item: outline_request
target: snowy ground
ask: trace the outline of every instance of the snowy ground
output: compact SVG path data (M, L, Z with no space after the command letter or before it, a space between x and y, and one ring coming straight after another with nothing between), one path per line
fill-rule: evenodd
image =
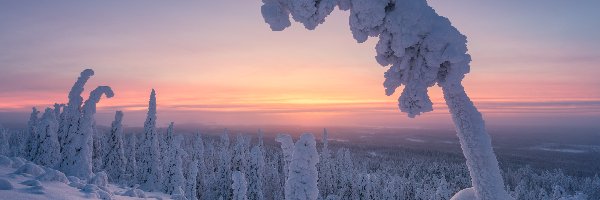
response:
M90 184L74 184L70 181L59 178L64 176L59 175L48 178L56 180L45 180L41 177L48 173L49 170L45 170L41 167L34 165L28 169L26 173L14 173L19 170L23 163L15 164L14 159L6 159L8 158L0 155L0 199L23 200L44 200L51 199L55 200L88 199L113 199L117 200L144 199L135 197L121 196L132 188L125 188L110 184L103 189L108 192L108 196L103 195L101 191L93 191L96 189L86 189L89 188L97 188L97 186ZM160 193L153 193L143 192L147 199L170 199L168 195Z

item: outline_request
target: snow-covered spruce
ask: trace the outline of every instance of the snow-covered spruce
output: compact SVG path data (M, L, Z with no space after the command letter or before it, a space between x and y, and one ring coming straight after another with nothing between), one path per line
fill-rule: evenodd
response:
M320 155L320 161L318 165L319 173L319 179L318 183L321 196L326 197L330 195L334 194L335 187L334 176L335 170L334 172L333 166L331 162L331 154L328 145L328 134L327 129L324 128L322 138L322 147Z
M251 149L250 154L251 156L250 161L250 165L248 175L249 184L248 193L248 198L255 200L264 200L265 198L263 191L263 183L265 171L264 170L265 164L265 160L263 152L260 145L259 146L255 146Z
M244 176L244 174L239 171L234 171L232 174L232 181L233 181L232 185L233 193L232 200L246 200L248 199L246 195L247 191L247 182Z
M47 108L42 116L42 118L36 128L37 138L37 144L35 149L32 149L32 161L37 164L49 167L54 168L58 167L61 157L60 152L60 145L58 141L57 130L58 132L58 121L56 120L54 112L51 108Z
M270 25L272 30L279 31L290 26L289 16L311 30L324 21L336 5L345 10L350 10L350 29L355 39L360 43L365 42L369 36L380 38L376 46L376 61L383 66L391 66L385 74L386 95L392 95L399 86L405 85L399 100L400 110L407 113L410 118L433 109L432 103L427 93L427 88L437 84L443 88L444 96L452 114L467 163L477 199L496 200L512 199L505 190L496 158L491 147L489 136L485 130L482 117L467 96L461 84L464 75L469 72L470 57L467 53L466 37L453 27L448 19L438 15L424 0L291 0L263 0L261 11L265 21Z
M6 156L10 156L11 155L10 144L10 136L8 132L8 129L3 128L1 124L0 127L0 155Z
M287 134L278 134L275 139L278 143L279 141L283 154L283 163L284 161L283 168L285 180L287 180L289 176L289 166L292 160L292 157L294 149L294 144L293 140L291 136Z
M94 132L93 125L95 122L94 116L96 112L96 105L100 100L101 96L104 95L108 98L115 96L111 88L107 86L100 86L91 92L89 98L86 100L82 109L82 116L79 123L79 130L72 134L68 135L67 140L71 141L66 147L65 156L64 154L65 160L63 167L66 169L64 174L86 178L92 175L92 166L93 136Z
M232 158L230 148L230 141L228 131L226 128L224 132L220 137L220 146L218 154L217 167L215 177L216 180L215 183L216 188L213 189L216 190L215 198L219 198L228 199L232 198L230 192L231 187L232 183L231 176L232 171L231 168L231 164Z
M194 159L189 164L188 169L189 171L186 177L186 184L185 193L188 200L198 200L198 190L199 186L197 180L198 174L198 160Z
M316 143L314 135L307 133L301 135L299 140L295 143L293 151L292 158L289 168L289 176L285 184L285 200L314 200L318 198L319 194L317 185L318 175L316 164L319 162L319 157L316 148Z
M26 159L33 160L35 152L34 149L37 149L37 145L39 144L39 136L37 132L37 126L39 122L39 118L38 117L39 112L34 106L30 115L30 116L29 120L27 124L27 128L25 134L25 139L26 143L24 149L24 155L23 155Z
M63 111L60 117L58 136L58 139L61 145L61 152L60 150L62 156L60 169L64 172L70 171L70 161L68 157L69 153L66 147L70 146L72 142L71 140L73 135L79 130L79 123L82 116L81 109L83 102L83 97L81 97L85 85L88 80L94 75L94 71L90 69L86 69L80 73L79 77L72 87L69 93L68 97L68 101L67 106L63 107Z
M161 161L167 163L166 168L164 168L164 191L168 194L172 194L178 186L184 188L186 184L186 181L183 175L183 163L182 158L184 151L181 147L181 143L183 138L179 137L175 138L173 136L173 123L171 123L169 127L168 131L171 136L167 138L170 138L166 142L169 147L168 152L164 152L167 156L164 157L168 159Z
M123 142L123 129L122 125L123 113L122 111L115 111L115 118L111 125L111 129L108 138L106 146L106 154L104 157L104 169L106 172L110 181L113 182L119 182L124 181L122 175L127 173L126 172L127 161L125 157Z
M162 171L159 148L159 139L157 134L156 125L157 112L156 105L156 93L154 89L152 89L150 96L148 111L146 120L144 124L144 129L143 140L141 143L139 161L138 165L141 173L138 174L140 180L141 188L147 191L160 191L162 188Z

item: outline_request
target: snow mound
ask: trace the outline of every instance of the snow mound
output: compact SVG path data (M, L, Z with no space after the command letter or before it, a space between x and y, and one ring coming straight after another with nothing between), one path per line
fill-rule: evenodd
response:
M91 179L90 179L89 183L91 184L95 184L95 185L104 189L105 188L108 186L108 177L106 173L107 172L102 171L102 172L95 173L97 174Z
M44 187L40 185L38 186L33 186L25 190L29 193L34 194L45 194L46 192L44 191Z
M32 163L26 163L20 167L14 172L12 173L17 174L22 174L20 175L27 174L34 176L39 176L45 173L45 170L43 169L39 166Z
M180 186L178 187L177 187L171 197L174 200L187 200L187 199L184 194L183 190Z
M5 156L0 155L0 166L5 166L9 167L12 166L12 160L9 158Z
M67 184L69 184L69 181L65 174L61 172L50 168L46 168L46 173L45 173L35 178L41 181L56 181L61 182Z
M67 177L70 183L69 182L69 186L80 189L84 187L86 184L86 183L82 181L78 178L74 176L69 176Z
M450 200L477 200L476 195L475 197L475 192L474 188L470 187L462 190L456 193Z
M7 180L5 179L0 178L0 190L10 190L14 189L13 185Z
M146 196L144 192L142 190L138 189L136 189L140 186L136 184L134 187L129 190L128 190L121 195L124 196L135 197L140 198L146 198Z
M21 182L22 185L31 186L41 186L41 182L37 180L31 179L33 180L29 180Z
M12 160L12 168L18 168L22 166L26 163L28 162L24 159L19 157L13 157Z

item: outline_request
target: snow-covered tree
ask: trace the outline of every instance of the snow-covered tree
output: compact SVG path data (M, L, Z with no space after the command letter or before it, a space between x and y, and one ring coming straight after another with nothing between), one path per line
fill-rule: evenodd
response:
M285 180L287 180L289 176L289 167L291 160L292 162L292 157L294 149L294 144L293 140L291 136L287 134L278 134L275 139L278 143L279 141L283 154L283 168Z
M263 183L265 171L264 172L265 163L265 159L262 151L260 146L254 146L251 150L250 166L248 174L249 185L248 192L248 198L255 200L261 200L265 199L263 191Z
M239 134L237 135L235 143L233 147L232 168L232 170L236 171L240 171L244 172L248 171L248 166L249 160L248 156L249 154L250 138L244 135Z
M232 174L232 181L233 181L232 185L233 193L232 200L246 200L248 199L246 195L247 191L247 183L246 181L243 173L239 171L234 171Z
M115 95L109 86L100 86L91 92L89 97L84 103L81 94L87 81L95 73L90 69L86 69L81 73L79 78L73 86L69 94L69 102L64 108L60 116L60 121L58 131L58 139L61 145L61 152L62 158L60 163L60 167L65 174L85 178L89 177L93 171L92 162L94 126L95 124L94 116L96 112L96 105L104 94L108 99Z
M163 173L164 174L169 167L170 161L168 160L172 158L169 156L172 156L171 151L173 147L174 139L174 122L171 122L168 127L166 131L166 134L158 134L159 139L160 152L159 150L160 155L160 159L162 163L162 167ZM167 178L163 176L165 180Z
M186 177L186 189L185 191L187 199L192 200L198 200L198 189L200 188L198 184L197 177L198 179L198 160L194 159L193 161L189 163L188 169L189 171Z
M146 120L144 124L144 130L143 139L139 153L140 155L138 165L140 169L140 173L137 174L140 179L141 187L148 191L160 191L162 188L162 171L159 148L159 139L157 134L156 125L157 112L156 105L156 93L153 88L150 97L148 111Z
M96 112L96 104L99 102L102 95L106 95L106 97L110 98L114 96L114 94L111 88L107 86L100 86L91 92L89 97L85 102L82 108L82 117L81 117L78 125L79 129L72 134L67 135L66 140L68 145L62 148L66 148L65 155L63 155L63 161L61 166L65 170L64 173L70 175L85 178L89 177L92 173L93 168L92 165L93 141L93 136L94 132L93 125L95 122L94 116Z
M330 151L328 147L328 134L327 129L324 128L322 138L322 148L320 156L320 161L318 166L319 172L319 183L318 181L320 192L321 192L321 196L326 197L334 193L335 186L334 177L334 172L333 168L331 161L331 155Z
M293 151L292 158L289 168L289 176L285 184L285 200L314 200L318 198L319 194L317 185L318 175L316 164L320 161L318 155L316 148L316 142L314 136L311 134L306 133L301 135L300 139L295 143Z
M37 147L39 143L39 136L37 132L37 125L39 124L39 120L38 116L39 112L34 106L30 115L30 116L29 120L27 124L27 129L25 133L26 135L26 141L27 141L24 149L25 157L26 158L30 160L33 160L35 152L33 151L38 148Z
M220 146L218 154L218 159L216 171L217 172L216 177L216 181L215 183L217 187L216 190L216 197L221 197L225 199L230 199L231 197L230 191L231 187L231 161L232 161L230 148L229 150L230 141L227 129L220 137Z
M96 126L95 121L92 125L93 134L92 135L93 139L92 147L93 145L92 158L93 172L96 173L103 171L104 171L105 163L104 164L105 159L106 151L107 136L103 131L99 131Z
M124 174L126 174L126 169L127 161L125 157L123 139L123 129L122 125L123 113L122 111L116 111L114 120L111 125L110 135L108 137L107 145L106 150L106 154L104 157L104 169L106 172L110 181L115 182L119 181L123 181L122 176Z
M128 179L129 185L133 186L133 185L137 183L138 179L138 167L137 160L136 156L138 151L137 146L137 138L136 134L130 134L129 137L126 148L127 150L127 161L125 177L123 177Z
M10 140L10 136L7 129L3 128L0 124L0 155L9 156L11 156L10 146L9 142Z
M163 162L167 163L166 168L164 168L164 191L169 194L172 194L174 190L178 187L185 187L186 182L183 173L183 164L182 157L184 153L181 144L183 138L179 137L175 138L173 136L173 123L171 123L169 127L169 134L171 135L166 142L169 147L168 152L164 152L166 156Z
M47 108L42 116L42 118L37 126L37 132L36 130L38 136L36 148L32 150L32 161L37 164L49 167L54 168L58 167L61 157L60 152L60 145L58 141L57 130L58 132L58 121L56 120L54 112L51 108Z
M67 147L71 145L70 142L71 135L75 134L79 129L80 119L82 116L81 109L83 102L83 97L81 97L82 92L84 91L84 87L87 81L94 75L94 71L90 69L86 69L80 73L79 77L72 87L69 93L68 97L68 101L67 105L63 107L63 112L61 113L59 125L58 138L61 145L61 154L63 157L61 163L61 168L64 172L70 170L68 166L69 158L65 157L69 155L67 151Z
M206 176L207 170L204 156L205 152L204 147L204 142L200 133L196 133L195 139L192 145L193 146L192 159L195 160L197 166L196 169L196 178L191 178L196 181L196 185L197 189L195 194L198 198L202 199L204 191L208 187L204 185L207 178L207 174Z
M391 66L385 74L386 95L392 95L399 86L405 85L399 100L400 110L407 113L410 118L433 109L432 103L427 93L428 88L437 84L442 87L445 99L453 118L470 174L473 186L477 199L496 200L512 199L505 190L496 157L491 146L491 140L485 129L483 118L467 95L461 83L465 74L469 72L471 59L467 52L466 37L453 27L448 19L438 15L428 4L426 0L292 0L264 0L261 9L262 15L273 31L280 31L290 26L289 16L311 30L323 22L336 5L343 10L350 10L350 29L355 39L361 43L367 40L369 36L380 38L376 46L376 61L383 66Z

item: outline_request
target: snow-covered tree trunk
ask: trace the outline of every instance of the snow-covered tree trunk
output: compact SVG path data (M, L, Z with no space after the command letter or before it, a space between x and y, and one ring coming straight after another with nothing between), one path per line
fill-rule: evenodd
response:
M54 168L58 167L61 157L60 152L60 145L58 141L57 130L58 132L58 122L52 109L47 108L44 113L37 127L38 143L35 149L32 149L33 159L32 161L37 164L49 167Z
M122 175L127 174L125 170L127 163L125 156L123 142L123 129L122 125L123 113L122 111L116 111L114 120L111 125L110 135L108 137L107 148L106 146L107 151L103 161L104 165L104 169L107 173L109 180L113 182L119 182L123 181Z
M300 139L295 143L289 170L289 176L285 184L285 200L315 200L318 198L319 194L317 183L318 179L318 173L316 165L319 161L319 157L316 148L316 142L314 136L311 134L306 133L301 135Z
M493 151L490 137L485 128L482 116L477 110L467 95L461 84L450 84L443 87L444 96L453 118L461 145L471 177L471 180L478 199L503 200L512 199L504 189L504 186L497 160Z
M148 191L161 191L162 187L162 171L159 148L159 140L156 129L156 115L157 111L156 106L156 91L153 89L150 96L148 111L146 120L144 124L144 132L142 144L141 144L139 161L140 173L138 174L142 188Z
M248 199L246 195L247 189L247 183L246 181L243 173L239 171L234 171L232 174L232 181L233 181L232 185L233 193L232 200L246 200Z

